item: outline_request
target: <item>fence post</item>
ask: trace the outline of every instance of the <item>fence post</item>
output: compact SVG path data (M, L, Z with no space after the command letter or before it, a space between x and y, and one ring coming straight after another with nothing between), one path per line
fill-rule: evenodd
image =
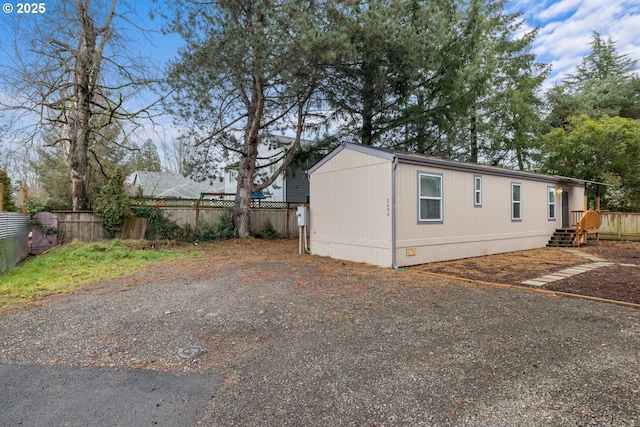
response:
M621 219L622 215L621 212L617 212L616 214L617 220L616 222L617 226L617 231L618 241L622 240L621 239L621 227L622 229Z
M3 212L3 201L4 203L3 194L3 187L0 183L0 212Z
M285 221L285 237L288 238L290 237L289 220L289 202L287 202L285 208L286 212Z
M198 230L199 230L199 224L200 208L199 210L200 204L200 198L197 198L195 204L196 211L195 214L195 229Z

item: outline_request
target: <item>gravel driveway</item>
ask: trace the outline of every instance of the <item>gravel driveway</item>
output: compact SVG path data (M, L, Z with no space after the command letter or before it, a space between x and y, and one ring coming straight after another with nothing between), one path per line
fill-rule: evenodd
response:
M614 305L505 288L488 287L423 275L410 271L394 271L322 258L296 255L297 242L274 243L255 241L243 243L231 242L208 248L202 258L169 262L119 280L97 283L73 294L49 299L38 306L15 310L0 317L0 368L32 366L34 376L45 367L64 369L99 369L172 375L182 382L191 380L209 395L192 401L197 407L183 417L180 425L243 426L640 426L640 311ZM208 351L196 359L181 359L176 352L194 344ZM81 381L74 385L80 394L91 393L96 384ZM130 421L106 420L93 425L131 425ZM9 425L16 420L0 412L0 425ZM86 425L86 420L69 417L65 425ZM134 394L142 406L145 402L134 386L122 392ZM155 418L157 425L177 425L174 421ZM9 397L0 394L0 406L11 405ZM22 425L44 425L31 420ZM184 386L182 392L199 394Z

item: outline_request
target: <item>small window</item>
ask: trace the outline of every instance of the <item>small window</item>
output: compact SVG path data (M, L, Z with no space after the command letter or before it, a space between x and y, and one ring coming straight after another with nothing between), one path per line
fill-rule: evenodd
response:
M517 183L512 183L511 187L512 191L511 201L512 209L512 220L517 221L522 220L521 203L521 184Z
M554 187L548 187L548 219L551 220L555 220L556 218L556 188Z
M481 207L482 205L482 177L480 176L474 176L474 206L477 207Z
M442 176L420 173L419 176L419 221L430 221L428 222L442 221Z

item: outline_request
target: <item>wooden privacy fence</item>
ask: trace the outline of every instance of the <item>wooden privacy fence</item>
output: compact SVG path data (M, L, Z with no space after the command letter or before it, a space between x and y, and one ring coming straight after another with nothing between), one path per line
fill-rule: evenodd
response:
M194 227L204 223L214 224L224 212L230 211L233 206L233 201L225 200L189 199L131 199L133 207L154 207L160 209L166 217L174 221L181 226L188 224ZM296 211L299 203L253 201L250 217L251 225L251 231L260 231L268 219L277 233L286 237L298 237L298 229Z
M54 213L57 218L57 238L59 244L64 244L76 240L84 242L90 242L100 240L104 238L103 231L100 218L91 211L55 211ZM126 217L120 232L116 233L116 237L124 239L143 239L146 228L146 219L140 218L132 218Z
M601 211L600 239L613 240L627 240L640 241L640 213L636 212L615 212Z
M69 243L74 240L78 240L84 242L90 242L99 240L103 238L103 234L101 222L99 217L91 211L54 211L57 218L57 235L59 244Z
M230 207L201 206L193 200L180 199L176 204L169 200L163 200L157 206L147 200L143 203L133 202L132 207L153 206L162 211L164 215L181 226L188 224L195 228L201 223L214 224L223 213L229 211ZM53 213L57 216L57 233L58 243L63 244L76 240L87 242L97 241L103 238L103 233L100 218L91 211L57 211ZM288 237L298 237L297 218L296 214L297 204L288 204L284 203L279 207L254 207L251 211L251 231L260 231L268 219L278 234ZM129 226L126 230L135 230L134 234L126 233L121 238L141 238L139 226ZM144 227L141 234L144 235Z

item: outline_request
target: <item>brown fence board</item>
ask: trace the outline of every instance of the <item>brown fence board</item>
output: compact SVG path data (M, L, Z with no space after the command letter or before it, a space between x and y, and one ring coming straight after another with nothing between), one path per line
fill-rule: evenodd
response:
M640 241L640 213L634 212L611 212L603 211L601 215L600 238L607 240L625 240Z
M56 211L55 214L58 218L58 241L62 244L69 243L74 240L85 242L90 242L99 240L103 238L102 226L99 217L90 211Z

